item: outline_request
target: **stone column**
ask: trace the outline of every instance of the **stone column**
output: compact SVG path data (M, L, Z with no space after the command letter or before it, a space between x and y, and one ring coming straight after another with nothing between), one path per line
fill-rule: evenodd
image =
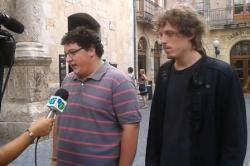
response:
M4 138L6 139L15 137L26 129L33 120L45 115L46 109L45 105L49 95L48 85L48 81L47 77L49 73L49 66L51 62L51 58L46 51L45 42L46 38L45 23L46 18L43 12L43 0L29 1L31 0L24 0L20 1L16 0L12 0L10 5L8 5L11 15L25 25L25 31L19 35L13 35L17 42L15 58L15 65L13 66L8 84L2 104L2 110L0 116L0 138Z

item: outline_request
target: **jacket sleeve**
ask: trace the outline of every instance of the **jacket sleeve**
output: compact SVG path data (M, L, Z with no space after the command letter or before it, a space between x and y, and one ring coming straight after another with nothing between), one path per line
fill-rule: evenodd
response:
M160 162L161 151L162 135L162 124L164 119L164 115L165 93L165 89L167 85L163 83L163 81L159 78L163 76L160 73L157 79L154 95L152 102L149 125L147 142L146 155L145 166L159 166Z
M220 81L221 85L219 86L220 90L219 96L221 116L221 127L219 132L221 133L221 157L220 166L242 166L245 158L247 142L247 132L246 115L246 111L244 98L240 83L238 78L235 72L231 71L231 77L224 76Z

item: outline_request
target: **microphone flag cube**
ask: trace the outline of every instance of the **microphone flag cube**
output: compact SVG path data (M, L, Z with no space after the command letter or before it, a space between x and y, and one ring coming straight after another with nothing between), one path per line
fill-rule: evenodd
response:
M61 97L57 96L51 96L49 100L48 101L47 106L52 110L63 112L64 108L65 109L67 102L62 99Z

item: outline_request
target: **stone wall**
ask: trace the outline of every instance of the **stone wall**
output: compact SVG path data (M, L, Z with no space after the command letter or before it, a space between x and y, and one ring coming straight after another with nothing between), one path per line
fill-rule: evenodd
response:
M60 44L61 37L67 32L67 17L76 13L87 13L93 16L101 25L102 40L105 52L103 58L112 63L117 64L118 68L125 72L127 71L127 66L134 66L133 31L133 1L129 0L124 3L123 1L111 0L100 1L78 0L38 0L34 1L24 0L19 1L15 0L0 0L1 10L5 10L7 14L15 18L25 25L25 31L21 34L12 33L17 42L15 65L12 70L9 81L2 104L2 111L0 114L0 138L11 138L15 137L26 129L30 122L46 114L46 109L45 105L48 98L59 86L59 59L58 55L63 53L63 48Z

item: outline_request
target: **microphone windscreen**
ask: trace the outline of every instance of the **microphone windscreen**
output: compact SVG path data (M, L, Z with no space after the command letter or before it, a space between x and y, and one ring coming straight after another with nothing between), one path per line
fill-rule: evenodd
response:
M14 32L18 33L22 33L24 30L24 25L22 24L18 21L10 17L9 17L3 25L8 29Z
M55 96L59 96L60 97L64 100L67 101L69 95L68 91L62 88L61 88L57 90L55 94Z

